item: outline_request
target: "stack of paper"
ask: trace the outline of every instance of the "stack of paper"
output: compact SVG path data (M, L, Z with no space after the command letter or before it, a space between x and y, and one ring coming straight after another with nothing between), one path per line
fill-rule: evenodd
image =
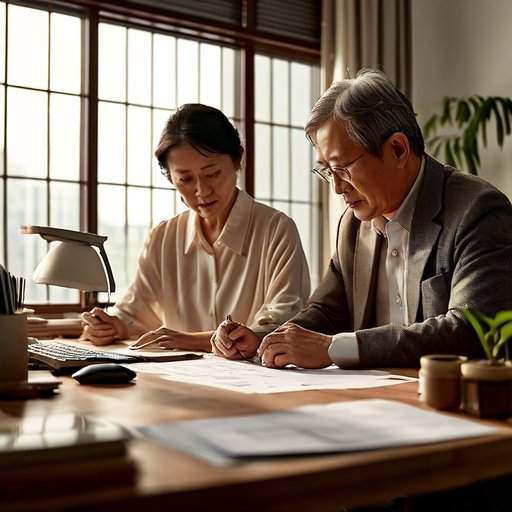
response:
M495 434L499 429L461 418L446 415L393 401L374 399L307 406L281 412L180 422L168 425L147 427L140 429L142 433L163 443L205 459L214 464L223 465L251 458L260 457L333 453L338 452L348 452L440 442L471 437Z

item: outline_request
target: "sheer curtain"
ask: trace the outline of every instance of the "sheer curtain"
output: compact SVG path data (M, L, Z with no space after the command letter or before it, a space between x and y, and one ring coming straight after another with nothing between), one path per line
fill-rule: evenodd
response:
M411 23L410 0L322 0L322 35L321 90L324 91L333 81L355 76L359 69L369 67L383 70L408 97L411 91ZM342 198L336 196L327 184L322 186L323 215L322 219L324 244L323 249L324 268L326 268L334 247L338 220L344 206Z

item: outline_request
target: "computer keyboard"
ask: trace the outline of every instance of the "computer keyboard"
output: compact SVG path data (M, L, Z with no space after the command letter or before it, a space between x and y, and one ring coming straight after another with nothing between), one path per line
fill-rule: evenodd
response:
M35 342L28 345L28 351L30 359L42 362L54 369L69 369L80 368L90 364L110 362L117 363L132 363L146 361L145 357L128 355L110 352L104 352L58 342Z

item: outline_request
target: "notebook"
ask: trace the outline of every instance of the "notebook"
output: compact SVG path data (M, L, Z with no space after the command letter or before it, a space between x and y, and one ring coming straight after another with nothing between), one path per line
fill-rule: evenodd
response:
M87 496L105 489L130 492L136 482L137 464L129 455L127 445L132 436L124 427L101 418L71 413L57 413L44 415L28 415L20 419L9 417L0 419L0 501L0 507L24 503L23 510L38 510L45 499L54 500L56 496ZM51 511L52 505L47 504L43 509Z

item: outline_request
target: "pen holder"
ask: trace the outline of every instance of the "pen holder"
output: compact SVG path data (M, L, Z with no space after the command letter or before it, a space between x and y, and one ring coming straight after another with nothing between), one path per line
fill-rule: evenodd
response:
M458 409L461 404L461 364L468 359L463 356L444 354L430 355L421 357L420 362L421 368L419 372L419 385L420 399L429 406L441 410L451 410Z
M21 387L27 382L28 370L27 329L27 314L20 313L11 315L0 315L0 390L4 391Z

